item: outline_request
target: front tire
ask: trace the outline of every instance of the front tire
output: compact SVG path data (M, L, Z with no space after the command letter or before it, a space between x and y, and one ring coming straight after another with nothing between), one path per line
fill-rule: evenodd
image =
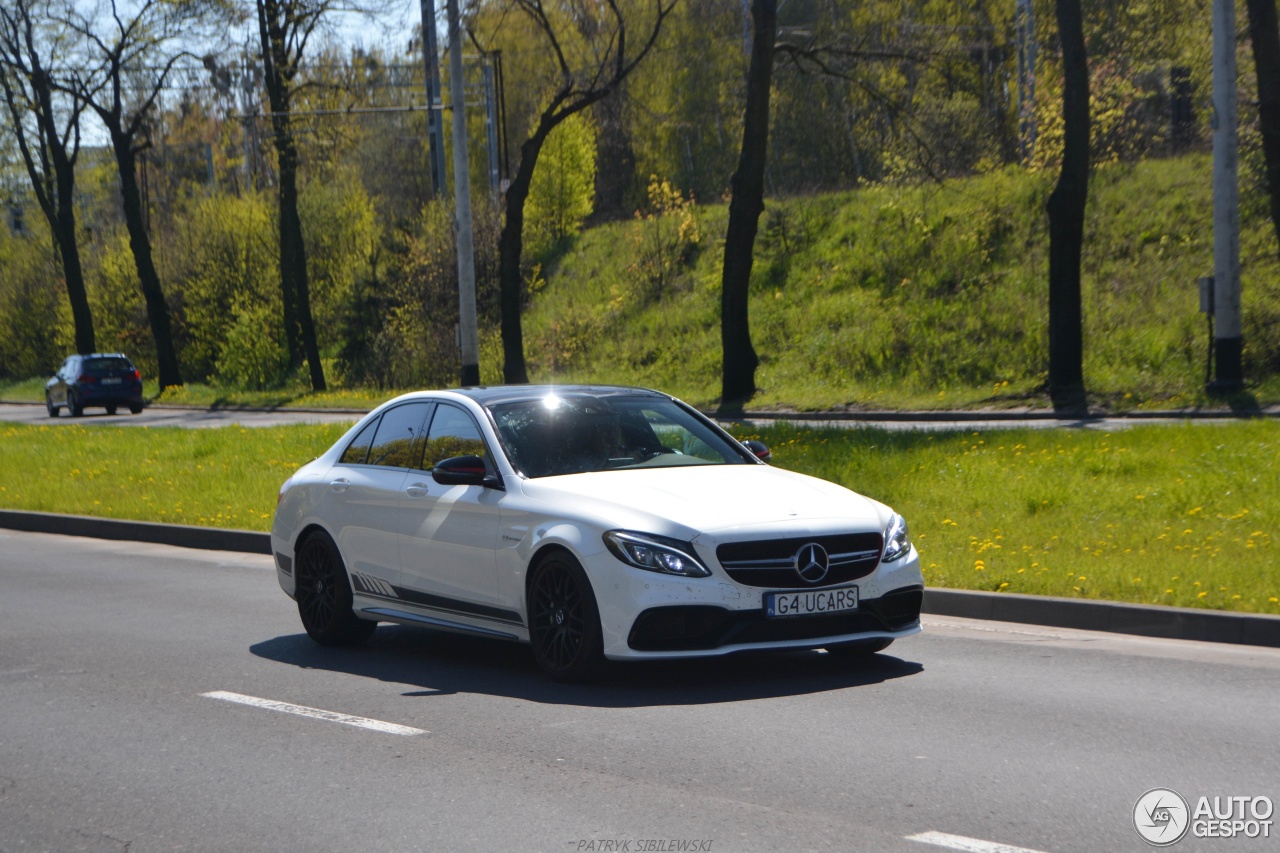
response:
M106 411L109 416L114 416L117 412L117 405L109 405L105 407Z
M352 610L352 592L340 554L331 537L322 531L310 533L301 543L296 554L295 596L301 620L308 635L319 644L327 646L345 646L357 644L366 640L374 633L378 623L358 618Z
M79 401L74 393L69 391L67 395L67 404L70 414L74 418L80 418L83 414L83 404Z
M529 632L535 660L544 674L556 681L567 682L581 682L589 680L599 672L604 663L602 633L598 609L590 583L583 569L570 554L555 551L541 559L534 568L528 591Z
M59 414L59 407L53 403L50 394L46 393L46 406L49 418L57 418Z

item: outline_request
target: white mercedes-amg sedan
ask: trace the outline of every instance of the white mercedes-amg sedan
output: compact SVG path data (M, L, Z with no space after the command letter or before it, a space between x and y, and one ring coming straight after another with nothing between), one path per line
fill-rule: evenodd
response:
M866 656L920 630L923 577L905 520L888 506L831 483L763 463L764 445L740 443L712 421L679 400L651 390L592 386L514 386L411 393L389 401L368 414L322 456L300 468L281 488L271 536L280 586L296 601L303 627L321 645L343 645L365 641L383 621L527 642L539 667L552 678L569 681L589 679L605 661L716 655L760 649L825 648L830 653Z

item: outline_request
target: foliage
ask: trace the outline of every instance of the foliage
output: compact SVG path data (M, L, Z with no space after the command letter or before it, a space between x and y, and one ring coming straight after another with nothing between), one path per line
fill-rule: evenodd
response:
M596 130L588 115L580 112L567 119L554 129L543 147L539 161L540 168L534 173L525 209L526 223L526 240L530 256L539 257L577 233L584 220L592 213L596 172L595 152Z
M644 299L661 298L683 268L692 260L692 253L701 245L702 237L693 196L683 194L667 180L659 180L656 175L651 175L647 189L648 205L646 209L636 211L632 238L637 260L631 269L648 285L647 292L640 294Z
M0 226L0 267L4 272L0 290L0 376L19 377L48 375L64 358L64 344L59 338L59 326L54 320L65 306L66 295L58 280L57 266L51 252L47 226L42 221L30 224L30 236L11 235L7 227ZM66 326L70 329L69 312Z
M1047 260L1044 207L1052 176L1006 169L940 186L900 181L849 193L773 202L766 212L752 279L753 338L763 358L756 408L951 408L956 406L1046 404L1040 392L1047 366L1045 272ZM1086 225L1084 269L1085 380L1097 406L1119 409L1186 404L1202 399L1207 336L1193 283L1211 267L1209 158L1200 155L1102 169L1095 177ZM535 381L604 381L661 387L706 405L718 398L718 260L715 252L696 253L679 271L692 285L645 305L620 299L636 287L638 256L619 252L629 225L617 224L587 231L558 263L548 286L535 296L525 319L530 360ZM1242 220L1245 318L1247 375L1275 391L1276 319L1273 306L1280 303L1276 254L1265 213ZM724 207L714 205L698 213L705 234L723 229Z
M441 201L426 204L419 218L406 229L391 232L371 254L367 266L342 306L342 340L338 357L339 367L348 383L368 383L380 388L427 387L456 384L459 359L456 336L458 293L452 208ZM473 206L476 255L477 312L482 321L491 321L496 311L497 273L496 249L498 225L496 208L479 202Z

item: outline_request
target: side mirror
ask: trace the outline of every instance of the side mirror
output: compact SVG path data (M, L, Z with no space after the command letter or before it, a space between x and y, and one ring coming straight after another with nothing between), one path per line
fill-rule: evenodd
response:
M753 439L748 439L741 442L753 454L762 461L769 462L772 456L771 451L763 442Z
M473 455L467 455L447 459L438 463L432 471L432 479L443 485L477 485L495 488L502 488L501 479L490 476L483 458Z

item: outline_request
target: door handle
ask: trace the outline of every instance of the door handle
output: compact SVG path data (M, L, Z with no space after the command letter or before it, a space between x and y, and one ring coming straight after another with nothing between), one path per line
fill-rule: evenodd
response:
M345 478L340 478L330 482L330 486L331 490L338 493L345 492L351 483Z
M406 488L406 492L409 497L422 497L428 495L428 484L420 482L410 483Z

